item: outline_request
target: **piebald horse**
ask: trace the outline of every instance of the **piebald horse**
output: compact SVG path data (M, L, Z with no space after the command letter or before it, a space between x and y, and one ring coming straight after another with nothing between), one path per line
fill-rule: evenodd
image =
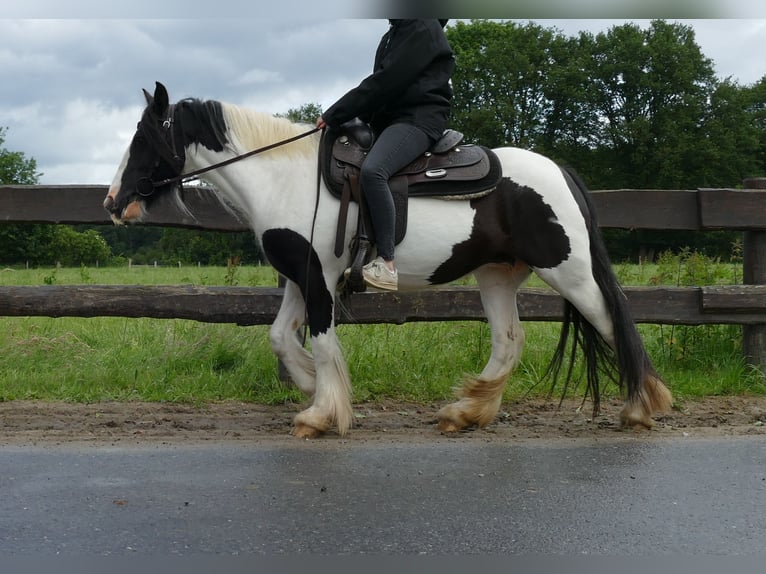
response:
M652 414L670 409L672 396L653 368L611 266L586 189L577 176L542 155L523 149L507 147L492 150L500 160L503 177L490 195L461 202L427 197L409 199L408 231L396 250L400 290L417 290L447 283L473 273L491 332L491 354L482 372L464 382L456 401L438 411L438 430L451 432L491 423L499 410L506 381L519 360L525 339L516 303L517 291L533 271L564 298L565 318L553 364L560 368L570 340L584 351L588 389L597 412L599 395L599 369L608 366L626 399L619 418L623 426L652 427ZM281 306L270 331L270 345L297 386L312 399L310 406L295 416L292 433L298 437L315 438L334 428L343 436L352 425L351 380L334 327L335 290L350 260L349 247L338 257L334 252L339 203L318 176L319 133L305 134L312 127L223 102L185 99L171 105L166 88L158 81L153 95L144 90L147 105L103 203L116 224L140 222L159 195L178 196L178 183L185 174L216 166L203 176L226 201L246 217L271 265L287 279ZM350 205L346 236L354 235L357 204ZM310 353L295 334L308 322ZM265 146L270 150L239 160L238 156ZM295 138L292 142L272 149L271 144Z

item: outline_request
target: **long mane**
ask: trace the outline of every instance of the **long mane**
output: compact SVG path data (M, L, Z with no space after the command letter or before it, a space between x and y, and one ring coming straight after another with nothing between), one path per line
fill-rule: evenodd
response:
M239 153L241 153L281 141L310 130L312 126L306 124L294 123L287 119L256 111L232 104L222 103L221 107L228 130L228 136ZM289 157L306 156L315 157L316 153L318 136L314 135L267 152L271 154L282 154Z

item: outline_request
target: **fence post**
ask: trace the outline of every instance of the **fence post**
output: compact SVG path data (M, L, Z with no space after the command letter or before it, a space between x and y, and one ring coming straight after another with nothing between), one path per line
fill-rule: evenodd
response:
M766 231L745 231L743 239L743 284L761 285L766 283ZM747 325L743 326L743 350L746 363L758 368L762 373L766 373L766 322L765 324ZM766 177L744 179L743 184L745 189L766 189Z

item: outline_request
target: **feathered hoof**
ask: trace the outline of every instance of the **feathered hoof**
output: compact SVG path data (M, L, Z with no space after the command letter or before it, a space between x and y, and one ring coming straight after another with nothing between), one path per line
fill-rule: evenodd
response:
M462 431L465 427L457 424L453 421L447 420L440 420L437 426L437 430L443 433L451 434L452 433L456 433Z
M458 406L460 402L446 405L438 412L437 417L439 421L437 427L440 432L449 433L454 433L459 432L474 424L467 420L466 416L462 409Z
M294 437L302 439L316 439L322 437L326 432L316 428L308 425L296 424L293 428L291 433Z
M627 404L620 413L620 423L622 428L630 428L638 430L643 429L650 430L654 425L654 421L644 412L642 408Z
M655 425L651 417L655 413L668 412L672 406L672 395L667 387L658 377L651 375L646 378L642 389L637 397L627 401L620 414L621 426L629 428L643 428L650 429Z
M493 421L499 410L502 398L502 393L507 376L503 375L494 379L486 379L470 377L466 377L461 388L457 391L458 401L444 406L438 413L438 430L447 433L454 433L470 427L483 428Z
M298 438L307 439L313 439L321 437L328 431L330 426L325 417L318 416L317 412L312 407L296 415L293 422L293 426L292 435Z

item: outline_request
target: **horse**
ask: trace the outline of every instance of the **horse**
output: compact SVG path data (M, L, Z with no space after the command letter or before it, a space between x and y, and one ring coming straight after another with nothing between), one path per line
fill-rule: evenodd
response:
M436 430L449 433L490 425L501 407L504 386L520 358L525 340L516 302L518 290L533 272L563 297L565 315L551 367L558 373L565 355L571 361L580 349L587 374L586 396L591 396L595 416L599 408L599 374L610 373L625 400L619 416L621 427L652 428L654 415L672 407L672 395L654 368L632 318L626 298L612 269L586 186L574 172L533 151L508 146L492 150L501 163L502 177L492 193L465 201L448 201L432 197L409 198L408 230L396 249L400 291L432 288L473 273L491 334L491 355L480 374L466 377L454 401L438 410ZM293 383L310 398L310 404L293 418L292 435L315 439L334 429L342 437L352 426L351 378L335 330L336 291L352 256L347 244L339 256L334 249L339 203L319 174L318 154L321 134L310 126L229 103L189 98L171 104L166 87L157 81L153 95L143 89L146 105L135 133L111 183L103 205L115 224L140 223L158 197L172 198L183 208L178 186L185 176L201 174L226 204L243 214L256 236L269 263L286 279L281 305L269 331L270 347L286 368ZM350 204L346 233L353 235L358 205ZM298 335L307 323L310 352Z

